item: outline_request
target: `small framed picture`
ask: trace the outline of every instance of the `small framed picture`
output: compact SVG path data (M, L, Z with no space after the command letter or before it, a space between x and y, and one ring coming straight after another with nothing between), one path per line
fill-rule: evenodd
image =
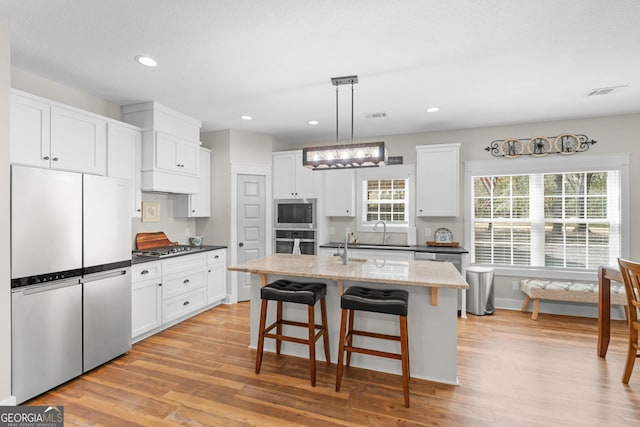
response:
M142 222L160 222L160 202L142 202Z

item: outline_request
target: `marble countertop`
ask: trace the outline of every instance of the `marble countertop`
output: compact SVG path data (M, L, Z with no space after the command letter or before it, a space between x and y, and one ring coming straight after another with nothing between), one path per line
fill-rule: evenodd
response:
M452 263L444 262L406 261L381 261L351 260L348 265L343 265L341 257L327 256L276 254L271 256L252 260L229 267L228 270L264 274L319 278L341 281L374 282L438 288L445 288L468 289L468 284Z
M462 247L449 247L437 246L415 245L406 245L400 246L391 244L387 245L379 245L361 243L348 246L350 249L379 250L404 251L435 253L460 254L468 253L468 250ZM330 242L325 244L321 244L319 248L337 248L339 243L337 242ZM340 242L341 247L343 247L345 242Z

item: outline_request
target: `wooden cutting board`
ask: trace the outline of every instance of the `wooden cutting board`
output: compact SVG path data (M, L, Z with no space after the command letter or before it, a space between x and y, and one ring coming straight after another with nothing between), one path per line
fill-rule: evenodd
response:
M174 245L178 244L178 242L171 242L168 238L164 232L147 232L143 233L138 233L136 236L136 247L138 250L142 250Z

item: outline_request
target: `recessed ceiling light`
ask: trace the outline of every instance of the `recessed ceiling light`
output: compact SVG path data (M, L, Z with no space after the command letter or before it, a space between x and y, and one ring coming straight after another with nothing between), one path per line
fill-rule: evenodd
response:
M243 115L242 117L241 115L241 119L245 120L249 121L247 120L252 120L252 117L247 115Z
M135 57L135 58L137 62L148 67L153 67L157 66L157 62L152 58L148 56L140 55L139 55Z
M432 107L431 107L427 109L427 112L431 113L439 111L439 107L434 107L436 106Z
M319 123L319 121L315 120L309 120L308 123L310 125L318 125Z

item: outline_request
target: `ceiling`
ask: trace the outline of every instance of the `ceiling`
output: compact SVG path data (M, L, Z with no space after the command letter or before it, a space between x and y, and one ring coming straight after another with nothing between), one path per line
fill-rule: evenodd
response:
M366 137L640 112L640 1L634 0L133 0L0 0L0 15L9 19L13 66L81 90L118 105L153 100L203 121L203 131L234 129L272 134L276 140L292 144L336 139L336 94L329 78L357 74L360 82L355 85L354 130L356 140ZM340 140L349 140L351 99L349 86L340 86ZM160 65L148 69L133 60L139 54L153 56ZM606 95L586 96L595 88L627 86ZM370 119L365 116L384 112L387 117ZM437 113L426 113L431 105L441 108ZM240 115L251 115L252 121L241 120ZM319 124L311 127L307 120L319 120Z

